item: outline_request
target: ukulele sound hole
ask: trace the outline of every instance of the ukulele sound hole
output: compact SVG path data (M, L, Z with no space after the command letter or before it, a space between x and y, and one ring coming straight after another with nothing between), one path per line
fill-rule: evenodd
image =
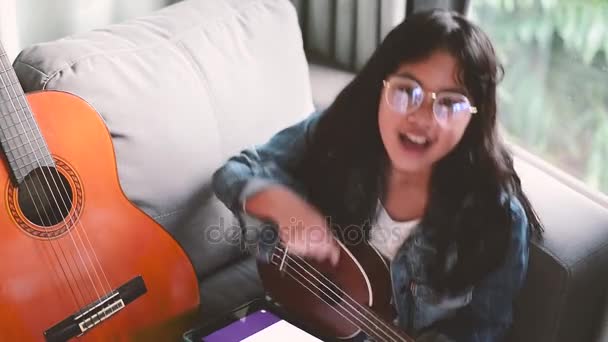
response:
M321 281L322 284L320 288L321 289L320 294L321 299L325 302L332 306L340 304L342 301L342 295L343 291L335 284L335 282L328 278Z
M18 187L18 203L21 210L25 217L31 222L39 226L50 227L62 222L67 216L72 206L72 190L68 181L62 174L52 167L41 167L34 170L27 175Z

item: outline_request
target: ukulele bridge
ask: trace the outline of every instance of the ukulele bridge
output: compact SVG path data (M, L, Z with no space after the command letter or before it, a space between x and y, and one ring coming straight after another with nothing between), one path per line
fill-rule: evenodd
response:
M44 332L46 341L65 341L83 334L126 307L130 303L142 295L147 291L142 277L138 276L102 297L98 300L83 308L78 312L72 315Z

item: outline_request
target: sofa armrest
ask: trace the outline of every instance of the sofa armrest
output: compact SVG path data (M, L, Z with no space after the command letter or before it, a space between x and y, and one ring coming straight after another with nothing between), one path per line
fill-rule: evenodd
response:
M516 168L522 180L522 185L545 226L546 230L543 241L534 241L531 250L528 278L516 305L516 324L512 332L514 341L593 341L599 333L606 308L606 290L608 282L608 212L608 202L602 194L591 192L578 181L516 146L510 146L516 158Z
M604 314L602 326L600 329L599 335L597 340L595 341L599 342L603 342L608 341L608 309L607 309L605 313ZM608 293L608 289L607 289L605 294L606 298L605 303L605 307L608 308Z

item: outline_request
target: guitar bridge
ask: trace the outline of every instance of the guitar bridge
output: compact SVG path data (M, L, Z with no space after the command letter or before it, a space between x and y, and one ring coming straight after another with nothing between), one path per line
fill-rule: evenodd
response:
M51 342L66 341L74 337L82 335L87 331L93 328L119 311L123 309L130 303L142 295L147 291L142 277L138 276L111 292L105 295L100 299L92 303L78 312L72 315L44 332L45 340Z
M96 305L85 314L80 315L74 319L81 322L78 325L82 333L83 333L109 317L125 307L124 300L115 297L119 294L115 292L115 293L105 300ZM84 320L80 321L83 316Z

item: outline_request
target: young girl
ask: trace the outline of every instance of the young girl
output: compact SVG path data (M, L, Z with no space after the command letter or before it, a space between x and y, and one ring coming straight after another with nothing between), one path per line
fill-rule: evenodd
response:
M391 31L361 71L328 108L278 133L267 143L233 157L215 173L213 181L216 195L236 215L274 221L279 228L279 237L290 253L319 261L339 261L339 250L332 235L344 240L358 234L345 233L346 228L358 230L363 241L374 247L389 261L399 327L422 340L451 341L498 341L503 339L512 323L512 305L525 278L531 232L541 234L542 228L521 187L510 157L497 133L496 87L502 72L491 43L479 28L460 15L441 9L412 15Z

